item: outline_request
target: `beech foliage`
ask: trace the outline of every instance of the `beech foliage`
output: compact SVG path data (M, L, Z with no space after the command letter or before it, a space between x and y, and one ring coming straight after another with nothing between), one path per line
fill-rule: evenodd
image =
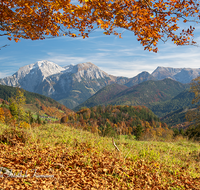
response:
M0 10L1 14L0 21L0 36L8 36L9 40L14 40L18 42L20 38L36 40L41 39L45 39L48 35L53 36L58 36L67 35L72 37L76 37L80 36L84 38L89 36L90 32L98 28L104 29L104 34L108 35L112 34L117 35L121 38L121 34L118 29L119 28L125 29L131 31L136 36L138 41L143 45L145 50L157 52L157 43L161 40L165 42L167 39L171 39L176 45L181 45L196 44L193 40L193 33L195 29L193 25L180 28L181 24L189 22L193 23L199 23L199 1L195 0L79 0L75 3L69 0L50 0L46 1L36 0L2 0L0 3ZM181 32L176 32L179 28Z

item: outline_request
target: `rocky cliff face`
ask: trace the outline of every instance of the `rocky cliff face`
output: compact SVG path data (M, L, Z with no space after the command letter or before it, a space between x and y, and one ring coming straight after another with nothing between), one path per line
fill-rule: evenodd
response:
M200 76L200 69L195 69L185 68L180 71L180 72L175 75L174 76L175 80L176 80L182 83L190 83L192 79L196 78L196 77Z
M155 71L152 72L152 76L159 80L161 80L165 78L170 78L179 82L183 83L187 83L191 82L191 80L199 76L200 74L200 68L195 69L189 68L180 68L162 67L157 67Z
M109 77L109 75L103 71L101 70L95 65L89 62L85 63L79 64L75 66L76 71L74 77L75 75L75 77L78 81L79 82L83 79L81 78L87 79L85 80L102 79L108 77Z

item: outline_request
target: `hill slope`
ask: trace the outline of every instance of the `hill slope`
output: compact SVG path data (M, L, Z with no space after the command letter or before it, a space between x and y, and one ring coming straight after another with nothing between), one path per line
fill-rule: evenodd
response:
M152 138L149 133L149 129L152 129L151 133L152 132L157 130L157 128L163 128L163 131L167 130L169 133L166 123L161 123L159 118L150 110L144 106L126 106L116 105L118 106L109 105L105 106L103 105L101 106L96 106L89 108L83 108L78 111L75 115L69 115L61 119L61 122L65 123L68 122L68 125L72 125L74 123L82 128L86 130L91 130L94 132L98 133L103 136L114 136L122 134L127 135L133 134L138 138Z
M72 189L96 189L100 190L111 189L145 189L175 189L186 189L199 190L200 186L199 143L195 143L190 141L160 142L152 141L136 141L121 135L120 139L114 139L115 143L121 152L116 151L111 138L104 138L86 131L61 125L52 125L43 125L33 130L31 129L16 131L4 126L0 128L0 135L11 134L9 140L12 141L12 137L18 133L24 135L16 140L19 142L24 137L26 145L17 142L17 146L10 146L4 142L0 143L1 150L0 159L2 164L0 165L2 178L1 187L3 189L32 189L40 189L37 187L44 187L43 189Z
M188 108L180 108L180 109L173 111L167 114L163 117L160 120L166 123L170 126L174 126L178 124L180 124L186 122L186 120L185 115L188 110Z
M104 104L102 103L110 101L115 95L116 95L120 92L126 89L128 89L128 87L123 85L120 85L115 83L111 85L109 85L107 86L98 91L98 92L83 103L78 106L75 108L73 109L77 111L82 107L92 107L94 106Z
M155 81L148 81L141 83L119 93L111 102L112 104L121 105L143 105L147 106L154 102L159 102L164 101L170 99L178 94L186 88L186 85L170 79L163 79L165 80Z

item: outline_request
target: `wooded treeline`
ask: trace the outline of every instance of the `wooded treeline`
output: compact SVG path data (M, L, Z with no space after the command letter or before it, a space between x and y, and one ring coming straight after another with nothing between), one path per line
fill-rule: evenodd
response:
M169 138L167 139L173 138L173 130L169 129L166 123L162 123L158 117L150 110L144 106L117 106L109 105L107 106L97 106L89 108L84 108L77 112L64 117L61 120L62 123L67 123L74 126L78 127L98 133L103 136L111 136L115 137L119 135L127 135L132 136L137 139L154 139Z

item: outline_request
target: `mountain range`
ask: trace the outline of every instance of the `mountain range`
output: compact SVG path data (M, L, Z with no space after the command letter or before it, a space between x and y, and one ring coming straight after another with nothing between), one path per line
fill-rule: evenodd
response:
M78 105L87 99L92 95L105 86L116 82L124 84L128 81L128 78L122 77L116 77L109 75L103 71L93 64L88 62L76 65L72 65L61 67L53 62L45 61L38 61L36 63L22 67L15 73L11 76L0 79L0 84L5 85L22 88L28 91L38 93L52 98L56 100L70 108L72 108Z
M52 62L48 61L37 61L39 62L22 67L15 73L11 76L0 79L0 84L5 85L22 88L28 91L38 93L50 97L63 104L68 108L72 109L78 106L104 87L113 84L117 84L115 90L122 93L123 96L125 101L127 95L123 94L124 93L128 94L134 91L137 95L138 85L146 81L143 85L149 86L148 81L154 81L154 83L161 81L162 79L169 78L173 80L184 84L189 83L192 79L197 77L200 73L200 69L182 68L158 67L154 70L151 74L145 71L132 78L122 77L118 77L108 74L100 69L95 65L89 62L77 64L78 65L69 65L62 67ZM161 93L158 98L162 99L162 96L167 96L170 100L171 96L168 96L167 92L163 89L164 94ZM148 90L156 90L156 88L151 87L153 88ZM110 92L110 96L114 92ZM116 98L116 104L118 101L116 96ZM179 84L180 87L183 84ZM148 95L147 91L146 98ZM160 84L161 86L164 84Z

